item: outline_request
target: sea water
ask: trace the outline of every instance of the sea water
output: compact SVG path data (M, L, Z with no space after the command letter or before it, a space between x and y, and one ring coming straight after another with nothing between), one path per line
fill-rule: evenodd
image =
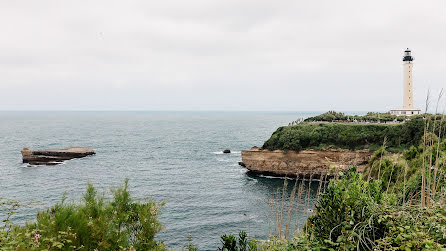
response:
M65 192L69 201L79 202L88 182L92 183L100 190L105 191L123 184L125 178L129 178L129 184L132 195L135 199L152 199L165 202L160 219L165 228L157 237L171 249L181 250L189 235L200 250L217 250L221 234L236 234L241 230L247 231L251 238L267 239L270 208L268 203L283 186L283 179L249 175L246 169L237 164L241 159L241 150L262 145L278 127L300 118L317 114L308 112L0 112L0 197L33 203L32 208L24 208L12 219L17 223L33 220L37 211L50 207L60 200ZM96 155L67 161L60 165L52 166L31 166L22 163L20 150L24 147L33 149L64 148L73 146L90 147L96 151ZM314 203L314 185L309 198L311 208ZM223 154L223 149L230 149L233 153ZM300 216L300 224L305 220ZM292 181L287 188L292 187Z

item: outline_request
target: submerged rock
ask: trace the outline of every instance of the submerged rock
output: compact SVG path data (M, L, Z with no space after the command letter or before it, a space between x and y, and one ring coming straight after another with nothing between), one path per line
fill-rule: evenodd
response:
M232 152L228 149L226 149L222 152L225 153L230 153Z
M32 150L25 148L21 151L23 163L28 163L34 165L43 165L41 164L50 165L54 165L70 159L76 158L80 158L95 154L94 150L90 148L76 147L71 148L63 149L38 150Z

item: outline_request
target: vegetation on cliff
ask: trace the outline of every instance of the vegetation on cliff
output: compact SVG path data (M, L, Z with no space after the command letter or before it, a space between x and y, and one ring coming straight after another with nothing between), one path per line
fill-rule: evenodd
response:
M423 134L423 121L420 117L406 122L402 124L393 124L389 125L383 124L357 124L335 123L319 123L317 124L303 123L293 126L286 126L278 128L264 144L262 148L272 150L294 150L299 151L304 149L315 148L317 149L332 146L336 148L357 149L362 149L367 148L376 149L383 144L386 137L386 145L390 148L402 148L418 144Z
M365 115L347 115L341 112L332 111L328 111L328 112L312 117L307 118L303 121L308 122L320 122L322 121L327 122L340 121L361 122L359 121L368 122L378 122L382 123L395 121L396 122L403 122L406 118L402 116L391 115L390 113L385 113L369 112Z
M315 123L305 122L290 126L285 126L278 128L264 144L262 149L277 150L294 150L298 151L311 148L316 149L321 149L329 147L349 149L367 149L376 150L385 143L388 151L400 152L414 145L418 146L424 132L424 127L425 121L423 117L417 116L410 119L402 123L393 124L375 123L355 124L357 123ZM430 115L431 119L438 122L435 133L442 129L444 130L446 125L441 116L436 116ZM431 122L429 128L434 127Z

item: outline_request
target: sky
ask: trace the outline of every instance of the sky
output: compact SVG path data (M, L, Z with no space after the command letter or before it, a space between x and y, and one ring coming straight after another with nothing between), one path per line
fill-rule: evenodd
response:
M446 0L377 0L373 1L351 0L281 0L277 1L253 0L165 0L161 1L111 0L98 1L70 0L0 1L0 110L203 110L318 111L334 110L343 111L383 111L402 107L402 52L409 46L414 57L414 105L423 110L427 91L436 95L445 84L444 78L446 65Z

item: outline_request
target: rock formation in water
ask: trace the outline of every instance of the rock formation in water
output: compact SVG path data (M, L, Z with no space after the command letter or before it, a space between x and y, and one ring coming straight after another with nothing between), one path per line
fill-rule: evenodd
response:
M94 150L90 148L75 147L73 148L62 149L40 150L32 150L25 148L21 151L22 155L23 163L28 163L34 165L42 165L40 164L53 165L58 164L66 160L76 158L80 158L95 154Z
M318 150L286 151L277 150L273 151L266 150L262 150L256 147L254 147L249 150L242 151L242 164L251 172L257 174L294 177L298 175L308 177L318 178L322 176L332 177L340 171L345 171L351 166L356 166L360 172L368 162L373 152L366 150L352 150L338 149Z

